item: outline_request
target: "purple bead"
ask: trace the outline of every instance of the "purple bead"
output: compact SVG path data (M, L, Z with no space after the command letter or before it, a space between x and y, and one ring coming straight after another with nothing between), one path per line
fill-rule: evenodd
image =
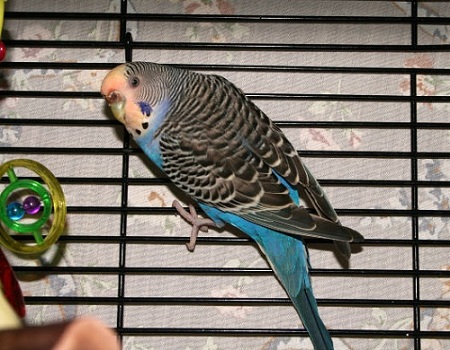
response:
M22 219L25 214L25 212L21 204L17 202L13 202L7 205L7 216L12 220L16 221Z
M38 213L41 207L41 204L40 199L34 196L29 196L25 198L23 202L23 208L27 214L33 214L31 215Z

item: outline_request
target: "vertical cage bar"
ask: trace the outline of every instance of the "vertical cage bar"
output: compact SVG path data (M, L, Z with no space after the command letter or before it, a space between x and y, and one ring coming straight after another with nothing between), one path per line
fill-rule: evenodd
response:
M414 272L413 279L413 299L414 303L413 310L414 344L414 350L421 350L420 323L420 273L419 250L419 219L417 214L413 214L412 218L412 267ZM418 189L417 185L418 175L418 164L417 153L418 149L417 130L417 74L413 71L410 75L410 93L411 101L410 105L411 135L411 179L412 183L411 192L411 209L417 212L418 208ZM418 30L417 25L418 9L417 1L412 1L411 6L411 43L412 47L417 47L418 43Z
M121 192L121 206L122 210L120 216L120 236L124 238L127 234L127 222L128 188L129 164L129 156L126 150L130 148L130 141L128 133L124 132L123 145L124 152L122 156L122 169ZM126 38L126 28L127 0L121 0L121 14L122 18L120 24L120 40L125 46ZM121 330L124 328L124 304L118 300L117 307L117 329L121 342L123 338ZM126 242L122 239L119 244L119 269L122 270L126 267ZM118 273L118 298L123 299L125 295L126 274L122 271Z
M417 214L413 214L411 220L412 218L412 267L414 272L413 279L413 296L414 304L413 308L414 340L414 349L420 350L420 277L419 248L419 218ZM418 203L418 189L417 185L418 175L417 144L417 111L416 88L416 83L417 75L413 72L410 76L411 82L411 102L410 106L411 112L411 177L412 184L411 191L411 208L413 212L417 212L419 206Z

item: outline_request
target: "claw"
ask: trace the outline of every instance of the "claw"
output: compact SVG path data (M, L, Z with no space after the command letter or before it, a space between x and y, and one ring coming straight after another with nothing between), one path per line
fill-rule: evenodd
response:
M182 207L178 201L174 200L172 205L183 218L192 225L192 228L190 238L190 242L186 243L187 249L191 252L193 252L195 248L198 235L199 231L206 232L208 231L208 227L216 227L216 224L211 219L199 218L197 213L193 205L189 203L189 212Z

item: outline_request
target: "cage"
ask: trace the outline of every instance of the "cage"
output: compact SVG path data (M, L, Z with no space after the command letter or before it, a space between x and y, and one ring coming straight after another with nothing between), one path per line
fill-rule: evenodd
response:
M449 222L450 4L446 2L412 1L281 1L185 0L7 1L3 37L9 53L1 64L0 117L0 162L24 157L39 161L55 173L63 187L68 206L67 226L60 242L42 256L31 258L7 254L20 280L27 306L27 324L40 324L69 319L82 315L91 314L118 331L124 349L306 349L313 348L291 303L254 243L244 235L227 229L202 235L194 254L184 248L191 228L170 207L173 198L186 199L153 167L123 129L111 116L99 92L102 79L112 67L127 61L146 60L224 76L241 88L283 130L327 193L343 223L361 232L366 240L355 247L349 266L344 268L335 257L330 242L308 239L312 281L322 317L338 349L450 349L450 226Z

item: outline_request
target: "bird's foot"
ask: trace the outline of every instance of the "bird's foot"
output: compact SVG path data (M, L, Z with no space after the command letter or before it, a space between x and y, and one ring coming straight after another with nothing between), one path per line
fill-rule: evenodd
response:
M199 231L206 232L208 231L208 227L216 227L216 224L210 219L204 218L200 218L197 213L193 205L189 203L189 212L183 208L181 204L175 199L172 204L172 205L177 211L180 215L182 217L192 225L192 229L189 243L186 243L187 249L192 252L194 251Z

